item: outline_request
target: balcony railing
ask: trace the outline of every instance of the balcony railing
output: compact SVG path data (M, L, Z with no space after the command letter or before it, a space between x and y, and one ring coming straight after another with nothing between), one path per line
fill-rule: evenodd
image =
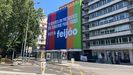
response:
M133 9L133 2L128 2L128 9L131 9L129 10Z
M133 22L133 16L131 17L129 17L130 22Z
M84 24L88 23L88 20L84 21L82 21L82 24Z
M82 8L87 8L88 6L88 4L84 4L83 6L82 4Z
M90 2L88 0L84 0L83 3L86 4Z

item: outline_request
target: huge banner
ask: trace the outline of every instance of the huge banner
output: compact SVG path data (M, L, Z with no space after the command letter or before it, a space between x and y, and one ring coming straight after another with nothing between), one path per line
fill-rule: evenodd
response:
M68 6L61 9L55 12L48 15L48 22L47 31L46 46L46 50L52 50L67 49L81 49L81 16L80 18L81 14L81 8L80 3L81 2L77 1L72 4L68 5Z

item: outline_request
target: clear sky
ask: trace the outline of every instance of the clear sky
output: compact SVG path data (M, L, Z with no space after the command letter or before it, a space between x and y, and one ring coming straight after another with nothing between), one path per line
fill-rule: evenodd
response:
M45 15L49 15L48 14L57 10L58 10L58 7L63 5L64 4L68 3L69 2L73 0L33 0L35 1L35 8L43 8ZM40 2L40 4L36 4L38 2Z

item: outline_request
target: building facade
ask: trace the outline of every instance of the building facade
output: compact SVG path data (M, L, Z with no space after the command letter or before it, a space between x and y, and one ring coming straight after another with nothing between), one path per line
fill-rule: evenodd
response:
M78 60L80 60L81 46L81 16L78 15L81 15L81 5L80 0L74 0L70 2L59 7L59 10L53 12L48 15L48 24L47 33L46 52L46 58L48 57L49 60L53 62L59 62L59 63L67 59L75 58L73 59Z
M40 29L41 34L38 36L37 40L37 44L36 42L37 46L37 49L42 50L44 50L46 45L46 39L47 25L47 18L45 17L40 20L40 27L39 25Z
M100 58L103 60L100 62L113 63L132 63L133 65L133 24L132 26L133 16L133 3L127 0L83 0L82 9L82 29L83 37L82 35L83 41L82 39L83 44L83 48L84 52L85 53L90 55L90 59L95 59L95 61L99 61L99 57Z

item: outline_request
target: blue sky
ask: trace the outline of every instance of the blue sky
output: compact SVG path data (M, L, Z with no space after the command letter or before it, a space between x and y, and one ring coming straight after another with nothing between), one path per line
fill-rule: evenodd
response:
M68 3L69 2L73 0L33 0L35 1L35 8L43 8L45 15L49 15L48 14L57 10L58 10L58 7L63 5L64 4ZM40 2L40 4L36 4L38 2Z

